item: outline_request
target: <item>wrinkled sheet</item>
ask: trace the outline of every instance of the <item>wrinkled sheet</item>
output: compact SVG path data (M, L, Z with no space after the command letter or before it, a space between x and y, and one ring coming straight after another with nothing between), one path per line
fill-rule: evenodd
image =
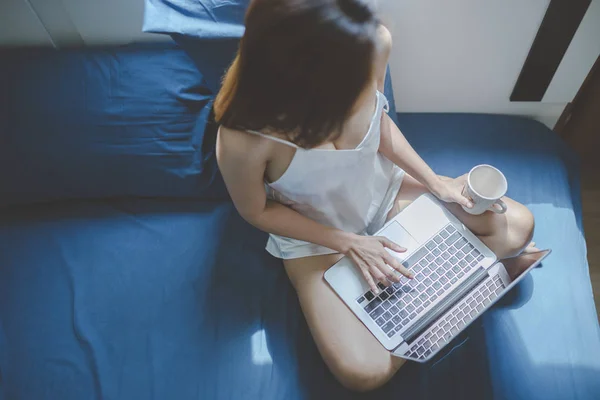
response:
M317 352L281 263L263 251L267 237L242 221L229 203L182 200L130 200L70 202L8 208L0 211L0 399L262 399L369 398L345 391L331 376ZM535 239L539 246L553 248L552 255L494 308L451 344L442 356L428 364L407 363L390 383L375 393L382 399L494 398L499 399L595 399L600 397L600 338L586 260L576 163L569 151L551 131L536 122L520 118L486 115L400 114L400 128L436 172L455 176L484 161L503 169L509 181L509 195L531 207L537 221Z

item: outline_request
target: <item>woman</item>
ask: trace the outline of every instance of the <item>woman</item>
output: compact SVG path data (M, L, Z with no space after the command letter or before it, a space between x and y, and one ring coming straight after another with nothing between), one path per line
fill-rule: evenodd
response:
M370 390L388 382L404 361L389 354L323 281L323 272L344 255L352 259L374 292L378 291L376 283L398 282L400 274L411 276L385 249L402 252L404 248L383 238L368 236L380 229L385 222L423 193L431 192L501 258L516 255L524 249L531 238L534 224L532 214L522 205L507 198L508 213L501 215L490 212L477 216L464 212L459 205L471 206L470 201L461 194L465 178L452 179L436 175L416 153L387 114L387 101L382 93L391 42L390 34L378 21L369 5L362 0L253 0L246 15L246 30L237 55L227 73L215 103L215 114L220 126L217 145L218 162L230 194L238 211L249 223L271 234L266 249L276 257L282 258L317 346L327 365L342 384L356 390Z

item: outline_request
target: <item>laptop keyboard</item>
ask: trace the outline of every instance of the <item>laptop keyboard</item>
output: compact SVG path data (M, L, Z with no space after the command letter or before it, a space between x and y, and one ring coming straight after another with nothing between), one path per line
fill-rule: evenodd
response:
M356 300L388 337L392 337L405 327L430 305L444 294L449 288L483 260L484 256L470 244L466 238L451 225L447 225L423 246L402 263L416 275L413 279L402 277L400 282L387 287L379 283L379 287L383 292L377 296L369 290Z
M424 359L452 340L460 330L478 316L485 307L492 301L497 298L504 288L504 285L499 275L496 275L492 278L488 279L477 288L470 293L448 313L440 319L422 335L416 339L410 348L405 355L414 359Z

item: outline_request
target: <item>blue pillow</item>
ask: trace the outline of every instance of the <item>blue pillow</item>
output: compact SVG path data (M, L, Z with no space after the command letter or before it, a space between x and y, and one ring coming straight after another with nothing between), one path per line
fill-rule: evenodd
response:
M133 196L156 197L193 197L206 195L206 189L216 176L215 164L205 162L214 155L214 140L204 140L214 95L206 86L203 77L185 52L173 43L156 45L139 45L111 48L60 51L50 50L33 50L5 51L0 54L0 135L0 205L78 198L95 198Z
M239 38L243 35L244 29L243 25L245 12L250 0L193 0L145 0L145 9L143 27L143 31L148 32L172 34L178 34L191 37L209 39L224 39Z
M146 0L143 28L145 32L161 33L170 34L177 44L186 50L204 76L208 86L215 94L219 89L222 76L233 59L238 48L239 40L244 32L244 16L249 0L231 0L225 1L203 0L192 1L184 0Z

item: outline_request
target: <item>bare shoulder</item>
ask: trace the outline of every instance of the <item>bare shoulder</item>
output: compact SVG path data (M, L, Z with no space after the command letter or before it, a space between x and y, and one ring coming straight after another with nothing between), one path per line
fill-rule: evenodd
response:
M388 55L391 50L392 42L392 36L390 32L384 25L380 24L377 30L377 33L378 41L383 51L387 52L388 53Z
M218 131L217 142L217 156L219 163L229 161L246 164L251 163L265 163L269 160L272 149L271 141L244 131L228 128L224 126L220 126Z
M377 33L378 40L377 45L377 50L375 60L375 72L377 79L377 85L380 91L383 91L383 89L387 67L392 46L392 37L390 31L383 25L379 25Z

